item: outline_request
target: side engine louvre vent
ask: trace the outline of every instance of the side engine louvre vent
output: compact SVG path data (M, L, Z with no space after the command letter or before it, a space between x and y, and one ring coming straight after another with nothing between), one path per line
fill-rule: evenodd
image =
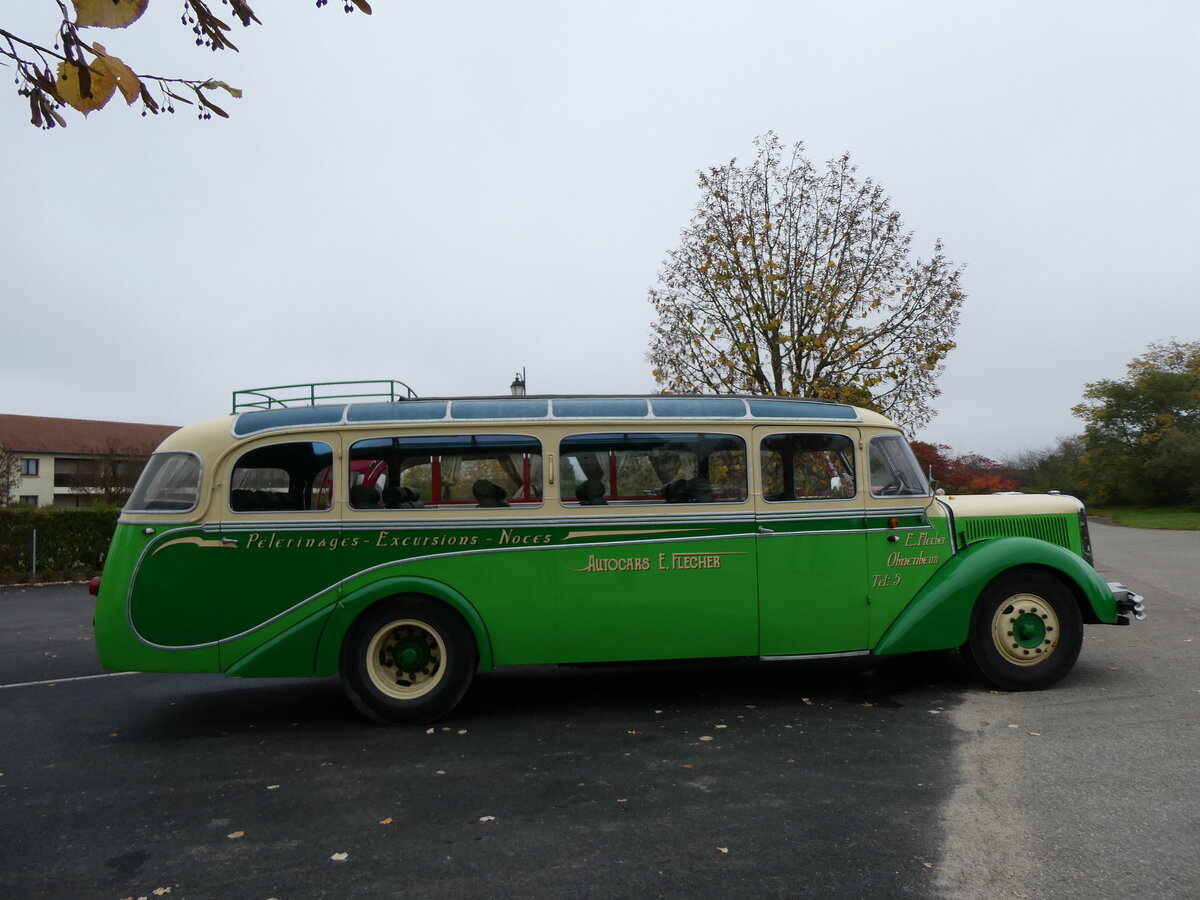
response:
M1037 516L1019 516L996 518L972 518L959 520L963 538L966 543L997 537L1020 536L1035 538L1069 549L1073 549L1068 520L1075 517L1041 515Z

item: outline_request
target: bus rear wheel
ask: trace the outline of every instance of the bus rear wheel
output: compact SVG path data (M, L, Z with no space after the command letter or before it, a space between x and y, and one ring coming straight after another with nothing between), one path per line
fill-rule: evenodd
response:
M1073 595L1056 578L1041 571L1017 569L1002 575L989 584L980 596L973 611L967 643L962 648L966 660L985 681L1003 690L1035 690L1049 687L1066 675L1074 665L1082 646L1083 628L1079 607Z
M379 602L361 614L347 633L342 650L340 670L343 687L351 702L367 717L384 724L429 722L444 717L458 704L470 686L477 663L477 649L469 628L457 612L439 602L419 597L399 597Z

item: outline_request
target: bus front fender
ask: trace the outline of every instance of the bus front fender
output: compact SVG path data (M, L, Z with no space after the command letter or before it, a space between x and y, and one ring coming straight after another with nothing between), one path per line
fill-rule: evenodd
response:
M315 661L315 674L322 677L337 673L345 634L357 617L372 604L389 597L400 595L421 595L431 597L453 608L463 617L474 636L479 656L479 671L491 671L494 666L494 657L490 638L484 621L470 601L453 588L436 580L414 576L392 576L356 586L351 583L336 606L326 625L320 640Z
M952 557L931 579L888 628L872 652L880 655L957 648L966 642L972 611L977 598L991 581L1008 570L1019 567L1033 567L1052 573L1073 593L1080 605L1084 622L1117 623L1117 609L1111 590L1101 576L1082 558L1059 546L1029 537L1001 537L972 544Z

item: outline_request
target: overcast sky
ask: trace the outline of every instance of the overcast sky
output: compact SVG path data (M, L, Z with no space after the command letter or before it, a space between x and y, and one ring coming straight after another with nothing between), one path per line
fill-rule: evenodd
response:
M87 119L67 110L67 130L37 131L9 73L0 101L0 313L0 412L174 424L226 413L234 389L320 380L396 378L425 396L506 392L515 371L526 368L531 392L604 393L654 391L647 351L652 313L646 294L699 199L696 170L754 154L753 138L770 129L820 162L844 152L891 195L924 258L939 236L950 259L966 265L967 300L932 422L918 437L993 456L1045 447L1082 427L1070 414L1086 383L1116 376L1153 341L1200 339L1196 211L1200 190L1200 5L1193 0L1124 2L784 2L568 2L375 0L371 17L289 0L251 0L263 26L231 33L241 54L197 49L179 21L180 3L152 0L148 13L129 30L91 33L140 72L223 79L246 93L222 104L233 118L198 122L194 113L142 118L117 99ZM56 8L50 0L7 0L0 27L51 42Z

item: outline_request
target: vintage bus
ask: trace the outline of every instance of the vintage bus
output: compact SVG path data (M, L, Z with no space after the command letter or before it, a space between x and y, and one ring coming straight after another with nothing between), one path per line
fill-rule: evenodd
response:
M987 683L1009 690L1047 688L1073 668L1086 624L1124 624L1144 616L1141 596L1102 579L1093 567L1083 504L1062 495L943 496L930 488L898 427L870 410L814 400L718 395L464 397L425 400L391 391L382 398L312 396L301 405L280 403L266 389L235 396L234 414L179 429L153 455L122 513L96 594L95 636L102 664L115 670L225 673L229 676L329 676L338 673L353 704L380 722L426 722L447 715L462 698L476 672L509 665L744 657L774 660L957 649Z

